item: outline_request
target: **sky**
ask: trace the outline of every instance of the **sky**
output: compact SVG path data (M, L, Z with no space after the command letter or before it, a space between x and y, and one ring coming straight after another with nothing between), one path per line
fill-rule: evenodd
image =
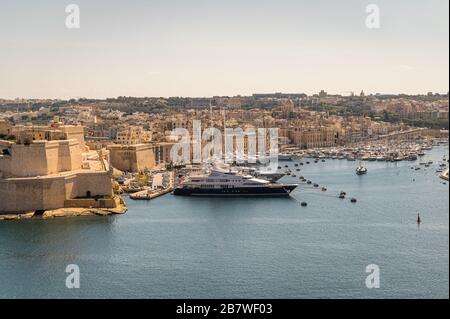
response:
M352 91L369 93L414 94L432 92L447 93L449 84L449 0L221 0L7 0L0 0L0 98L101 98L123 96L159 97L180 96L229 96L276 92L313 94L323 90L336 94L347 94ZM67 29L65 22L68 15L64 10L68 4L77 4L80 9L80 29ZM376 4L380 10L380 29L366 28L367 4Z

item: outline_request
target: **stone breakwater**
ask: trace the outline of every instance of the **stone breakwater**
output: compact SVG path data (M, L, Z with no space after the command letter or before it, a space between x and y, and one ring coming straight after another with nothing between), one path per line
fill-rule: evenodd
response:
M125 214L128 209L124 201L120 198L120 203L114 208L63 208L52 210L48 210L42 213L34 212L27 212L8 214L10 213L0 213L0 220L24 220L34 218L50 219L55 218L69 217L92 216L105 216Z

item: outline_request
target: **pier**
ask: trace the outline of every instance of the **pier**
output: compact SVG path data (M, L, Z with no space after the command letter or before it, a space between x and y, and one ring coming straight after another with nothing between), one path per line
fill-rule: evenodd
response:
M134 193L129 196L131 199L136 200L151 200L156 198L167 194L173 192L174 188L174 177L173 172L169 173L168 185L164 185L163 183L155 183L155 178L154 180L154 184L159 185L158 187L152 189L151 187L145 187L145 189Z
M170 187L165 189L156 191L146 190L141 191L131 194L129 197L134 200L151 200L164 195L172 192L174 187Z

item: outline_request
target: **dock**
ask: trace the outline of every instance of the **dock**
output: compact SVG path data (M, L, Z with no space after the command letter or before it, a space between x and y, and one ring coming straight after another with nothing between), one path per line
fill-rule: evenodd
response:
M156 191L146 190L140 191L132 194L131 193L129 197L134 200L151 200L164 195L172 192L174 188L170 187L165 189Z
M167 175L168 181L164 183L164 177L162 174L158 174L151 176L152 180L152 186L139 186L140 189L130 194L128 198L135 200L151 200L169 193L173 192L174 188L174 177L172 172ZM136 182L135 180L135 184L139 184Z

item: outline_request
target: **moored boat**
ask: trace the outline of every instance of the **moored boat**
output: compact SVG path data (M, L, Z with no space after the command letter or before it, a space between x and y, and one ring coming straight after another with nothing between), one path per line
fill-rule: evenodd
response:
M287 196L299 185L293 184L273 183L262 179L256 178L250 175L243 175L227 171L213 169L208 172L195 176L189 176L186 180L182 180L178 186L174 190L173 194L181 196Z
M368 171L366 167L362 166L361 162L360 165L357 167L356 172L357 175L362 175L367 174Z

